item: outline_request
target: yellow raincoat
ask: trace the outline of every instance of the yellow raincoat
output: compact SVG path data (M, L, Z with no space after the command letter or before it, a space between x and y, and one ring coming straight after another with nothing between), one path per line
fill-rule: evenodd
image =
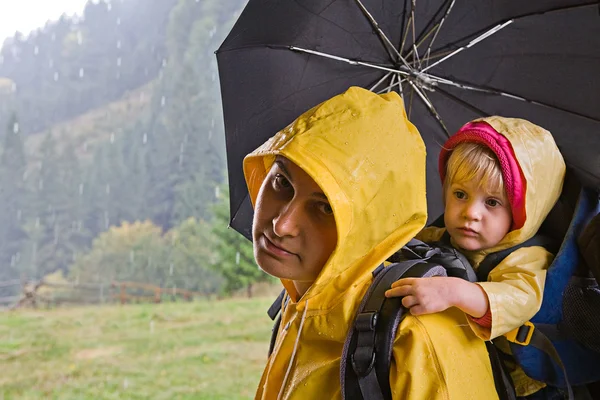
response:
M277 155L287 157L309 174L326 194L334 212L338 236L337 246L316 280L303 296L299 296L291 281L282 280L290 300L282 311L282 320L273 352L269 358L256 394L256 399L340 399L340 359L347 332L353 321L357 308L371 281L371 271L420 231L426 222L425 179L425 148L417 130L407 119L401 98L394 93L379 96L360 88L351 88L345 93L335 97L308 111L244 159L244 170L251 198L255 203L260 186ZM393 350L394 360L390 372L390 382L394 398L411 400L452 399L497 399L486 347L468 326L465 315L454 308L442 313L419 317L407 316L400 326Z
M565 173L565 163L550 133L542 128L522 119L497 117L481 118L509 140L526 181L525 203L526 219L522 228L509 232L495 247L481 251L462 251L476 269L488 254L509 248L524 242L536 234L544 220L560 196ZM492 318L492 329L482 327L469 319L469 324L476 334L484 340L495 339L519 327L534 316L541 306L547 269L555 257L540 246L520 248L513 252L492 270L486 282L479 283L488 296ZM517 369L512 374L518 395L522 396L535 392L545 385L527 378L521 370ZM439 240L444 232L445 228L426 228L416 236L426 242Z

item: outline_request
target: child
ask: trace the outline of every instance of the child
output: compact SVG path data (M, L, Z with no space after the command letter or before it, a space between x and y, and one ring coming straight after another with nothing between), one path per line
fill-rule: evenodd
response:
M340 360L348 330L352 325L359 304L372 280L371 272L423 228L426 220L425 175L425 147L415 127L407 120L401 99L395 92L380 96L360 88L351 89L311 109L244 159L244 171L255 212L253 226L253 242L256 261L264 271L281 279L287 293L282 305L281 322L273 349L259 384L256 399L340 399ZM394 399L497 399L492 372L484 343L468 328L464 314L452 309L431 315L407 316L400 325L393 349L390 382Z
M537 231L561 193L565 170L564 161L550 133L526 120L497 117L491 117L468 123L445 143L439 159L439 169L443 185L445 208L444 218L445 228L426 228L417 235L418 239L428 242L440 240L446 231L453 246L464 254L476 269L487 254L510 248L531 238ZM487 282L474 283L449 277L414 279L402 279L394 283L385 296L405 296L401 302L415 315L439 312L451 307L460 308L468 317L469 325L478 336L485 340L494 339L518 328L535 315L541 306L546 271L554 256L543 248L535 246L516 249L490 272ZM518 396L524 396L537 391L545 385L522 376L516 371L513 375Z

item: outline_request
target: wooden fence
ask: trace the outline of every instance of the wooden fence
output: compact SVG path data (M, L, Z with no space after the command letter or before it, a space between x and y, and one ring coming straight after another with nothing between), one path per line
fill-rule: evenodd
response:
M19 295L0 297L0 307L11 309L30 307L36 308L42 306L50 307L65 304L101 304L109 302L118 302L122 304L131 303L142 303L146 302L159 303L166 300L175 301L182 299L186 301L192 301L194 297L204 297L208 295L202 293L173 287L165 288L149 284L134 282L114 282L107 284L65 283L47 282L42 280L33 282L24 282L20 280L0 282L0 288L15 286L21 286Z

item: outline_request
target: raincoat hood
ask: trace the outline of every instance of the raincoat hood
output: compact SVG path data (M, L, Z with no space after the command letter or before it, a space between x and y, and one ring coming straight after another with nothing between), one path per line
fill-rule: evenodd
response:
M302 298L307 300L319 295L319 308L323 309L336 302L344 293L346 288L362 278L368 277L372 270L419 232L426 222L425 146L416 128L408 121L402 100L396 93L378 95L361 88L355 87L309 110L244 159L244 171L252 203L255 204L260 187L277 156L286 157L305 171L320 187L327 197L333 210L338 234L337 246L315 281ZM290 281L281 280L293 300L300 300Z
M526 120L493 116L473 121L466 125L446 143L440 157L440 173L443 178L449 151L462 141L480 141L486 143L498 157L502 167L506 190L513 210L513 229L493 248L485 250L486 254L512 247L525 241L535 235L561 194L566 167L562 156L550 132ZM480 132L486 130L486 124L497 137Z

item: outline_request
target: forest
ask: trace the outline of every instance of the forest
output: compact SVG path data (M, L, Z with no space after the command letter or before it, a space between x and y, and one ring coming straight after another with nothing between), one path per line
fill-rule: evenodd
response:
M209 294L225 294L244 289L251 295L253 283L269 279L254 264L251 243L228 227L229 217L225 145L215 52L245 5L245 0L123 0L119 1L89 1L82 16L59 18L26 36L18 32L5 40L0 51L0 232L0 282L17 279L34 281L52 275L69 282L104 283L123 280L187 289ZM0 287L0 297L13 294L18 288Z

